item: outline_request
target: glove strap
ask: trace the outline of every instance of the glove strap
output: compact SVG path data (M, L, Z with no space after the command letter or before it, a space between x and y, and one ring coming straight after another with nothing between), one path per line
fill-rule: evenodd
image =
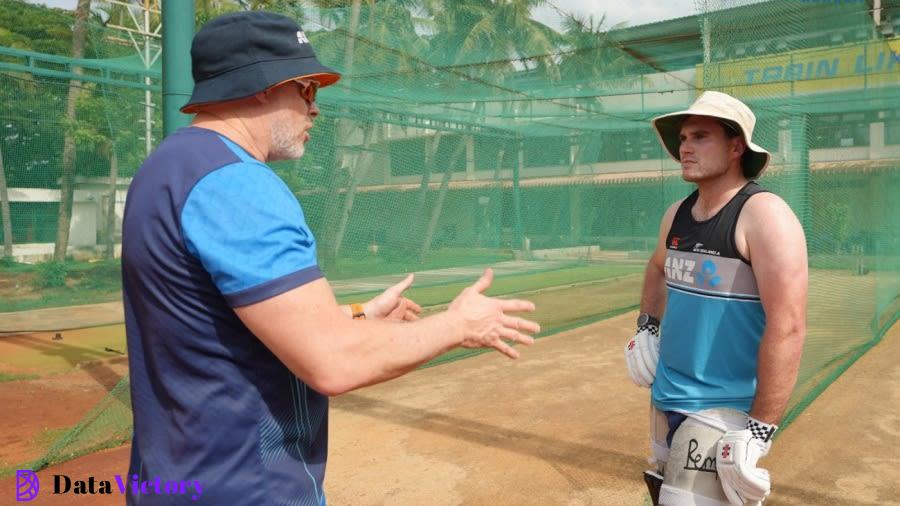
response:
M637 333L640 333L646 330L650 331L649 332L655 336L658 336L660 332L658 327L657 325L649 324L650 323L638 327Z
M746 428L751 431L752 437L760 440L765 443L769 442L779 427L773 424L769 424L760 421L752 417L748 417Z

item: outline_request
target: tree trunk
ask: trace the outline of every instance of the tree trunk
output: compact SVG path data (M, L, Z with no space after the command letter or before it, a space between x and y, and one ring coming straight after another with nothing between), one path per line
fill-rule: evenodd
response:
M334 258L337 259L344 239L355 199L355 195L359 185L368 168L372 166L371 158L370 146L375 136L375 129L378 127L374 124L370 124L365 127L363 138L362 152L357 156L350 179L350 184L343 204L343 208L340 215L340 220L334 242Z
M426 233L421 247L419 259L421 264L426 261L428 252L431 248L439 220L443 210L443 205L449 188L449 184L457 161L464 151L465 146L465 142L460 142L451 156L447 167L443 176L436 201L434 205Z
M502 171L506 150L505 140L500 148L494 173L493 184L493 189L490 202L492 227L491 231L492 235L492 239L489 243L491 248L499 248L501 244L502 232L503 188Z
M411 252L412 247L425 232L424 226L421 218L424 214L429 191L432 169L436 162L436 157L443 132L437 131L430 141L426 140L426 144L425 148L426 152L425 162L417 193L415 206L411 212L409 224L405 231L403 242L404 247L409 246Z
M569 219L570 245L574 246L578 245L581 235L581 218L583 201L581 197L581 191L578 185L573 185L568 189L569 197L569 207L570 215ZM574 138L575 143L571 158L571 162L569 170L569 175L574 177L577 173L577 168L580 163L584 149L583 143L587 140L581 137Z
M518 163L514 165L513 172L512 193L513 215L514 219L513 236L513 249L521 251L525 249L524 233L521 212L520 174L524 166L524 142L519 139L518 146Z
M115 146L112 146L110 150L110 181L109 200L107 204L106 217L106 248L104 256L107 259L112 259L114 254L116 219L117 177L118 171L118 161Z
M342 207L338 193L338 184L329 185L330 191L324 202L323 239L320 257L321 267L326 270L336 268L337 264L337 251L341 240L338 236L337 227ZM361 0L353 0L348 34L346 34L344 68L342 82L344 86L349 85L353 62L354 45L361 9ZM338 118L335 122L335 142L344 144L354 129L354 124L350 119ZM336 147L333 174L343 169L347 156L345 147ZM352 180L348 189L348 198L353 185ZM349 113L349 108L342 108L342 112Z
M0 148L0 217L2 217L3 243L3 253L2 257L12 257L12 241L11 218L8 192L2 154L2 148Z
M437 131L431 141L430 149L426 143L426 158L424 167L417 196L415 211L412 216L415 223L423 213L431 179L432 168L435 164L439 145L444 132ZM415 229L415 226L410 228Z
M57 234L54 255L54 261L64 261L68 245L73 203L75 173L76 165L76 147L72 133L67 129L64 140L62 176L60 186L60 198ZM73 43L72 58L83 58L87 18L89 14L91 0L78 0L73 31ZM80 90L78 81L72 79L69 84L66 113L66 118L71 125L75 120L77 102ZM72 73L81 74L81 67L73 66Z
M345 46L345 68L348 75L353 65L354 55L354 47L355 39L358 29L359 21L361 10L361 4L362 0L353 0L351 8L351 13L348 37Z

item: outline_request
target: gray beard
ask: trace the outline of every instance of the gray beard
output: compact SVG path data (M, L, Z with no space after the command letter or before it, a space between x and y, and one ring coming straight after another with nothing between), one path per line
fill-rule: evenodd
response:
M302 141L297 141L295 133L291 128L284 123L276 120L271 127L271 146L269 156L269 160L289 160L301 158L305 151Z

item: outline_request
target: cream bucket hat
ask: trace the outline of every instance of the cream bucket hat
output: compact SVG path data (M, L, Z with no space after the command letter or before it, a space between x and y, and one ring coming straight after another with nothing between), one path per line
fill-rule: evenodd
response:
M756 121L756 117L746 104L727 94L714 91L706 91L698 97L688 110L671 113L656 117L651 122L662 144L668 152L676 161L680 161L680 131L682 123L687 117L695 115L713 117L721 120L733 127L737 128L738 132L743 138L748 149L743 155L742 162L745 175L749 178L757 178L761 176L770 161L770 152L755 144L751 140Z

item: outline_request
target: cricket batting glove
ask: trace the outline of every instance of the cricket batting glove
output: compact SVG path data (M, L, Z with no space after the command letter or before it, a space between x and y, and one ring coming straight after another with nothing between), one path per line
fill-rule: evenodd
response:
M771 439L778 427L759 421L749 416L747 426L744 430L726 432L717 445L717 471L723 490L732 506L759 505L768 496L771 490L770 476L767 470L757 467L758 460L767 455L771 446Z
M654 325L643 325L638 330L637 334L626 343L624 351L626 363L630 377L637 386L650 388L655 378L656 369L659 358L660 336L659 326Z

